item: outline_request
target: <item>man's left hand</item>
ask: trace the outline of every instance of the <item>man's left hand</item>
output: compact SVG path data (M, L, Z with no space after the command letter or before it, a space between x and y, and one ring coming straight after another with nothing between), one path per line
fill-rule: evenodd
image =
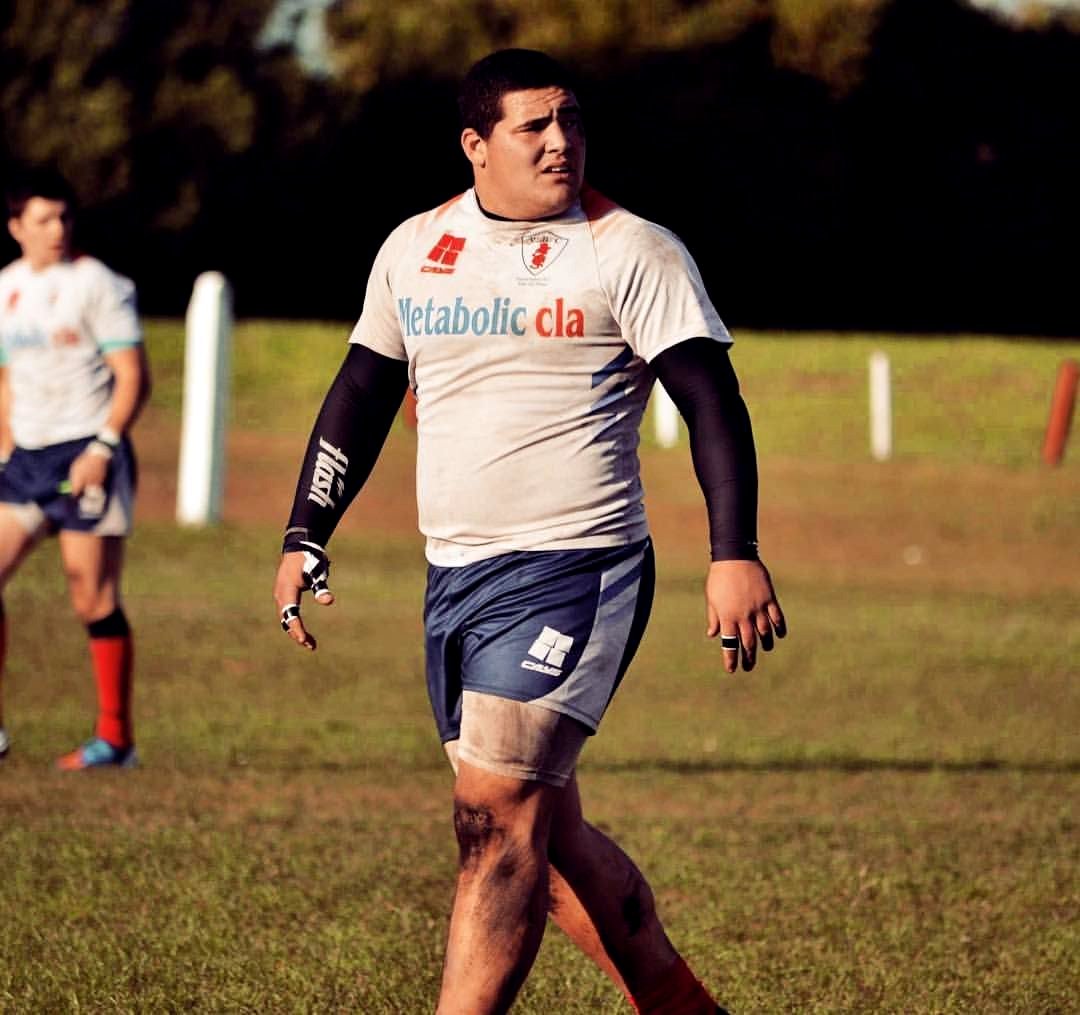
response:
M312 651L316 649L317 643L314 637L306 628L300 615L301 594L307 590L312 591L316 602L321 605L331 605L335 598L328 585L330 563L323 547L310 542L296 540L287 542L275 580L273 594L278 606L281 626L291 639L299 645Z
M69 469L68 480L70 487L70 494L74 497L79 497L89 488L104 488L106 483L110 461L109 457L104 456L88 449L79 454L73 461Z
M760 561L727 560L711 562L705 588L707 626L706 635L711 638L720 635L724 668L729 674L736 671L741 653L743 670L748 671L755 666L758 641L764 651L771 651L775 638L783 638L787 633L785 620L766 568Z

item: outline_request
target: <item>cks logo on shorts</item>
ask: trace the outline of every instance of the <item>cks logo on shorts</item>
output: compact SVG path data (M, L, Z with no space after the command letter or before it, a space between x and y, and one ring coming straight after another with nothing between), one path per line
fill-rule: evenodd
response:
M555 233L546 230L527 234L521 240L521 255L524 266L533 276L538 275L552 264L561 254L565 249L569 241Z
M534 658L522 660L521 668L539 672L555 677L562 676L562 666L573 644L574 639L546 625L528 651L528 655Z
M465 245L465 238L454 236L449 233L444 233L426 257L429 263L422 264L421 271L440 274L450 274L454 272L456 262Z

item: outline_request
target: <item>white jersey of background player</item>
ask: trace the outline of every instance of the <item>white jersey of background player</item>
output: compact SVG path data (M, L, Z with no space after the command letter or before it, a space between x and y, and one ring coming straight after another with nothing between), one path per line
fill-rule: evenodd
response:
M666 349L695 336L731 341L707 295L697 269L679 238L587 189L564 215L541 223L500 221L483 214L471 189L443 206L408 220L391 234L373 264L362 315L350 340L394 359L408 359L410 380L418 399L417 488L420 526L430 562L448 567L515 550L614 546L645 538L647 533L637 457L638 429L654 377L647 363Z
M0 365L7 366L11 399L9 418L14 444L26 448L40 448L96 433L107 421L114 377L103 355L141 342L141 333L135 306L135 286L92 257L81 256L35 271L23 258L0 270Z

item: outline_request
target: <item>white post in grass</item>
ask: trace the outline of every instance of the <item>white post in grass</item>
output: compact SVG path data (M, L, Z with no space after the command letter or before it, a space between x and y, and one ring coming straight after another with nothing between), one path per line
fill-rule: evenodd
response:
M186 317L185 367L176 517L181 525L202 526L220 521L223 497L224 473L224 443L229 387L232 321L232 302L230 285L221 273L213 271L200 274L195 282Z
M679 414L676 406L660 382L656 381L652 391L653 408L654 436L660 447L667 448L673 447L678 443L679 427Z
M892 454L892 418L890 364L887 354L881 351L876 351L871 354L869 361L870 407L870 428L871 452L874 459L878 461L888 460Z

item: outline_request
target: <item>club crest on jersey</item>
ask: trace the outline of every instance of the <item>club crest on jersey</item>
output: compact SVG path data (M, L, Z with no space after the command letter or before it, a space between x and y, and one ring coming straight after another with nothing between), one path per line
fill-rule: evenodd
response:
M552 264L561 254L568 244L567 239L547 230L543 230L526 234L521 240L521 255L524 266L533 276L538 275Z
M464 237L459 237L444 232L438 241L427 255L427 262L421 266L421 271L426 273L449 274L454 272L457 259L464 248L466 241Z
M19 290L12 290L8 297L7 304L7 311L14 311L19 300L20 294Z

